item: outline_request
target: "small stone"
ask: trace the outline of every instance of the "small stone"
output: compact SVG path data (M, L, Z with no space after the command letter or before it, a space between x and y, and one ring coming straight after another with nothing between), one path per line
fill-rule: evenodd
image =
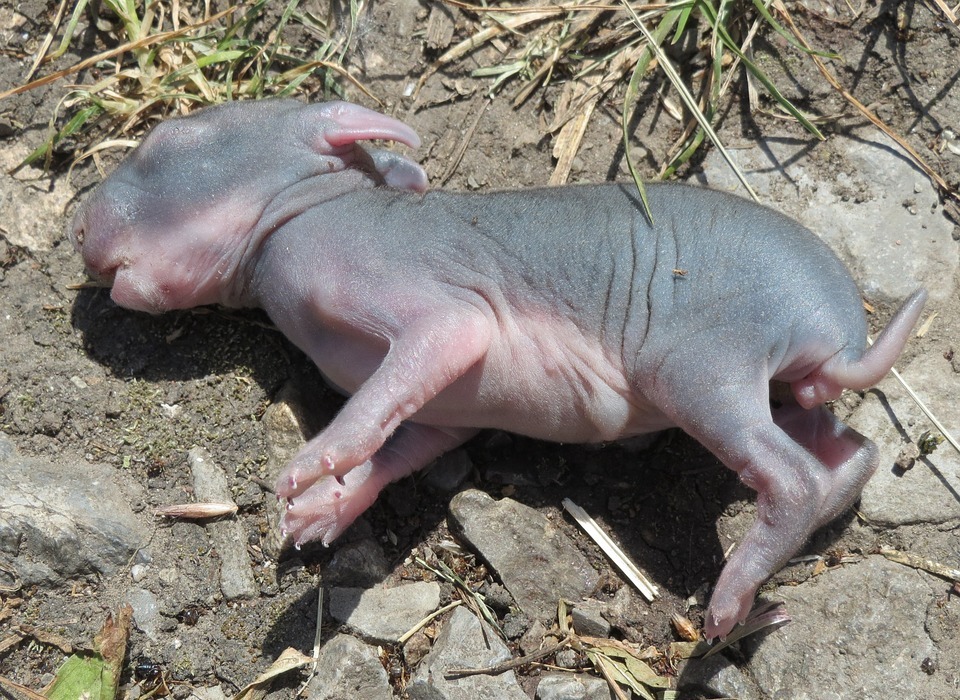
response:
M323 577L325 585L340 587L354 587L369 588L381 583L388 575L388 564L381 545L374 538L366 537L346 544L337 549L328 565L324 568Z
M549 673L542 677L537 687L536 694L536 700L615 700L615 696L605 680L583 674L559 673Z
M574 629L581 635L605 638L609 637L611 632L611 626L602 614L605 606L598 601L592 600L585 600L575 605L571 611Z
M220 556L220 586L225 599L230 600L253 598L259 596L260 590L254 577L246 547L246 537L242 526L238 520L223 520L208 523L205 527ZM195 497L201 502L233 503L225 472L215 463L207 451L199 447L189 450L188 458L193 478Z
M507 498L497 501L478 489L460 492L451 502L450 511L453 523L491 566L521 609L530 617L542 619L555 618L557 599L580 600L592 590L598 579L597 573L572 541L550 521L534 509Z
M24 586L43 584L59 585L65 579L94 573L107 576L126 568L138 549L149 542L148 534L128 505L128 499L116 485L116 470L98 464L59 462L23 457L9 438L0 432L0 548L13 555L10 563ZM29 546L6 547L6 543L28 542Z
M350 635L340 634L325 644L321 649L316 675L308 686L306 696L307 700L344 700L348 698L354 698L366 700L392 700L393 696L388 675L381 662L376 649L361 642Z
M446 622L437 638L433 649L422 662L407 690L410 700L476 700L480 698L503 700L528 700L527 696L520 687L512 670L494 676L482 674L448 679L446 675L450 668L476 668L490 666L511 659L511 652L492 629L463 607L457 607Z
M556 653L555 658L556 663L560 668L573 669L577 668L579 665L579 655L572 649L563 649Z
M390 588L333 588L330 592L330 614L339 621L348 625L368 641L380 643L395 643L418 622L438 608L440 600L440 586L434 582L418 582Z

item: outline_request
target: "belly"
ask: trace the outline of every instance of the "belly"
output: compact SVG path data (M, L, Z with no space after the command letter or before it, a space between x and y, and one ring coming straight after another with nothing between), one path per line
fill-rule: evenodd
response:
M608 351L598 341L585 337L572 323L562 324L552 321L547 324L525 319L522 332L500 333L484 359L426 405L413 418L417 422L450 427L457 426L500 429L548 441L578 443L611 441L673 427L674 423L643 396L642 387L633 386L621 359Z

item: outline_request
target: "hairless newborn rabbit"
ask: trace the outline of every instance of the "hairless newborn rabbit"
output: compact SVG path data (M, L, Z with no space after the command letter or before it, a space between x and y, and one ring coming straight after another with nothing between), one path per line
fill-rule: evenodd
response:
M634 185L608 184L472 193L429 191L423 169L400 154L360 147L362 140L387 139L417 147L418 136L399 121L348 103L269 100L221 105L160 124L79 209L69 234L91 274L113 284L111 296L121 306L153 313L205 304L264 308L281 331L312 358L330 384L351 397L325 430L308 442L281 475L276 491L289 502L282 526L298 544L317 538L328 544L369 507L386 484L416 471L485 428L500 428L538 438L568 442L610 441L679 425L758 492L758 519L729 559L713 592L705 622L707 637L724 636L749 613L757 588L798 550L811 533L849 507L879 462L877 446L841 423L821 405L846 389L865 390L888 373L927 299L924 289L911 294L870 349L860 295L845 266L815 235L783 215L726 193L672 184L648 185L653 226L642 212ZM793 400L772 409L768 388L772 378L791 385Z

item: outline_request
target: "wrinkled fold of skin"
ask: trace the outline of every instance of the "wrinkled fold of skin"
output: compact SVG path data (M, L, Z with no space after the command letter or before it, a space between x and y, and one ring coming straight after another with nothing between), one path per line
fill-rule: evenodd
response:
M204 304L263 308L288 338L307 353L332 385L350 397L332 422L303 448L279 477L278 494L289 502L282 526L298 545L312 539L330 543L371 505L385 485L420 469L485 428L499 428L543 439L570 442L609 441L678 426L702 443L758 494L758 519L727 562L711 598L705 622L707 637L723 636L747 616L758 586L788 560L814 531L849 507L879 463L876 447L821 406L845 389L864 390L883 377L899 354L926 301L923 289L908 298L870 349L860 296L846 268L824 244L797 222L732 195L679 185L649 185L654 224L647 222L633 186L611 184L469 193L428 191L424 170L401 154L360 146L361 141L384 139L418 146L413 129L394 119L341 101L307 105L289 99L223 105L160 124L79 209L69 234L91 274L113 284L112 299L122 306L154 313ZM771 408L770 380L788 383L793 396Z

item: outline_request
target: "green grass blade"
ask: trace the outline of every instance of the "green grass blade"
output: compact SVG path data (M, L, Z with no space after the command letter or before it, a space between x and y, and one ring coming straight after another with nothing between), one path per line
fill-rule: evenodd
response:
M641 54L636 63L625 93L621 117L625 159L630 173L636 185L649 223L653 225L654 219L642 179L630 154L630 136L629 127L634 105L637 98L640 80L647 69L655 54L651 45L654 41L659 46L681 18L690 16L688 10L694 3L682 2L664 13L652 35L647 37L648 45ZM622 0L625 6L630 9L626 0Z
M717 12L708 0L700 0L703 15L713 28L726 48L736 55L747 69L764 85L768 92L783 109L797 120L812 134L820 140L826 139L818 128L795 106L785 97L761 69L746 56L718 19Z
M104 111L101 105L96 103L79 111L58 131L50 134L47 139L13 169L9 174L14 174L24 167L32 164L41 159L49 159L53 149L60 141L71 136L79 131L88 121L97 117Z
M766 3L762 0L753 0L755 6L758 12L768 24L794 47L806 53L830 59L839 59L840 55L834 52L817 50L806 47L799 43L794 36L779 24L769 11Z

